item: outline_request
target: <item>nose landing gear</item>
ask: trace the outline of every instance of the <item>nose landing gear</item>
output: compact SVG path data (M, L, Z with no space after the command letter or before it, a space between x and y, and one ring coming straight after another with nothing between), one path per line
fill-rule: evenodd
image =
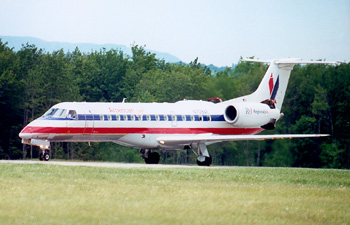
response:
M49 150L45 149L40 149L42 150L40 154L39 155L39 160L41 161L46 160L44 161L49 161L50 157Z
M26 139L22 138L22 143L25 144L34 146L38 146L39 147L41 151L39 155L39 160L41 161L46 160L44 161L49 161L50 157L50 143L48 140L34 139Z

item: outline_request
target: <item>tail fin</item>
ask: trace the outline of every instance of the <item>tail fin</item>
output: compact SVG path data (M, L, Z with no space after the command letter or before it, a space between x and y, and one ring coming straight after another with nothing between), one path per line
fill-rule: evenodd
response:
M249 95L241 97L244 101L261 102L267 100L272 100L275 104L277 108L281 110L282 105L287 87L291 71L296 64L334 64L339 62L331 61L303 61L299 58L290 58L286 59L281 59L269 61L262 60L246 59L241 61L271 63L261 82L255 92Z

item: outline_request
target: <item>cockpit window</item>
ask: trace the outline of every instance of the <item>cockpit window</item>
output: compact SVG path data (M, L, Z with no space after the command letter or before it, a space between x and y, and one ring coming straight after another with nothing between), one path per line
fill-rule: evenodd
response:
M54 113L53 117L66 117L66 110L64 109L59 109Z
M48 110L43 116L44 117L59 117L63 118L66 117L67 110L65 109L56 108L52 108Z
M67 118L77 119L77 114L75 110L69 110Z
M44 117L49 117L53 115L58 109L56 108L52 108L48 110L43 116Z

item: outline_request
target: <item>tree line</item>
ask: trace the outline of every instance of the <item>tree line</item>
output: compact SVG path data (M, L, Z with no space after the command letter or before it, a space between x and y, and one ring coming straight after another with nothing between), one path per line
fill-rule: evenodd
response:
M266 71L268 65L241 61L233 68L229 67L222 71L213 73L207 66L200 64L197 57L190 64L180 63L172 64L156 58L156 55L146 51L143 46L133 45L131 57L117 49L107 50L103 49L89 53L83 53L77 48L71 52L60 50L48 52L28 43L16 52L0 40L0 159L36 158L39 151L36 147L22 145L18 134L23 127L46 111L56 103L67 101L108 102L119 102L126 98L128 102L173 102L184 99L204 100L216 96L226 100L251 93L256 89ZM213 164L219 165L256 166L284 166L326 168L350 168L350 62L337 65L296 65L292 73L282 109L285 117L278 121L276 129L264 133L326 133L332 136L330 138L232 142L213 144L208 147L213 157ZM94 160L128 162L143 162L138 151L111 143L94 143L90 146L86 143L52 143L52 158L63 159ZM195 163L195 156L188 151L161 153L161 163Z

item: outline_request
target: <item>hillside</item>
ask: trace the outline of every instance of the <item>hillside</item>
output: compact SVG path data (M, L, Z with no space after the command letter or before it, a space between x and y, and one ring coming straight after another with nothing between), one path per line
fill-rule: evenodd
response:
M48 52L56 51L62 49L66 52L72 52L77 46L81 52L88 53L101 50L101 49L105 48L107 51L111 49L117 49L122 51L128 55L132 55L131 48L124 45L114 44L103 44L81 43L57 42L51 42L43 40L38 38L32 37L6 36L1 36L0 34L0 38L4 42L8 42L8 46L11 48L14 48L14 51L17 51L23 47L21 46L27 43L32 44L38 47L43 49ZM178 57L168 53L145 49L149 52L156 54L156 58L163 59L167 62L172 63L177 63L181 61ZM211 64L207 67L213 72L219 72L225 70L226 67L218 67Z
M3 42L8 42L8 46L12 48L16 51L21 50L22 45L26 43L33 44L38 47L43 49L48 52L56 51L57 50L62 49L66 52L70 51L71 53L77 46L81 52L87 53L95 51L99 51L101 49L105 48L107 51L111 49L118 49L131 56L131 48L124 45L112 44L103 44L81 43L55 42L51 42L43 40L38 38L32 37L5 36L0 36ZM168 62L173 63L181 61L179 58L168 53L161 52L148 49L146 50L152 53L155 53L158 59L163 59Z

